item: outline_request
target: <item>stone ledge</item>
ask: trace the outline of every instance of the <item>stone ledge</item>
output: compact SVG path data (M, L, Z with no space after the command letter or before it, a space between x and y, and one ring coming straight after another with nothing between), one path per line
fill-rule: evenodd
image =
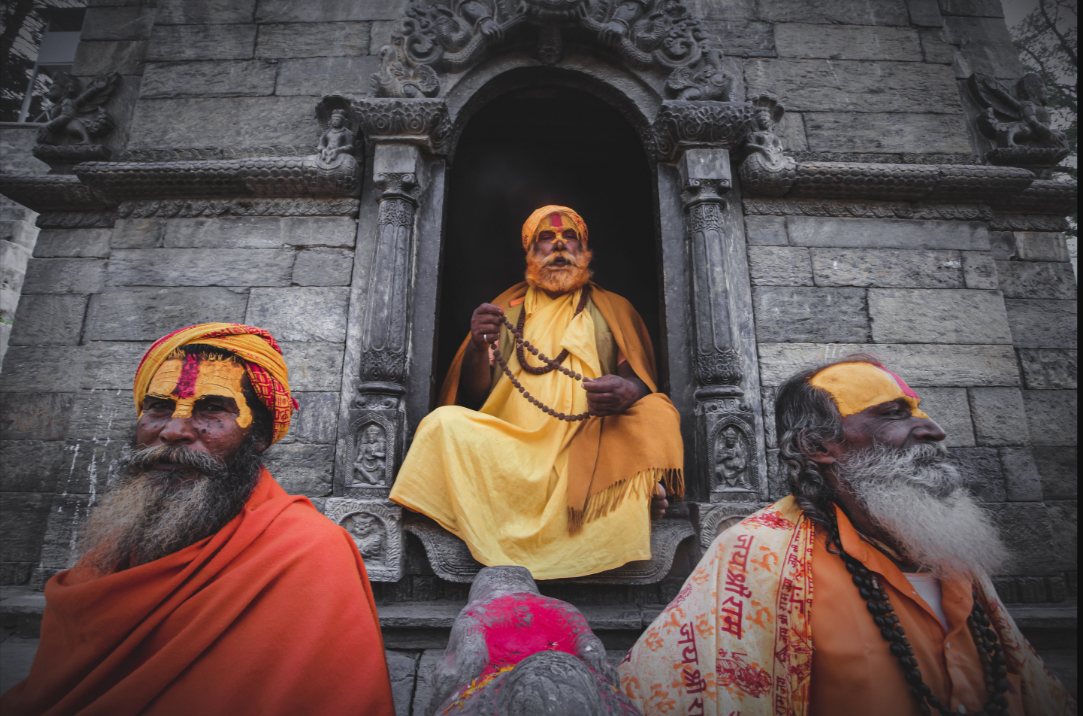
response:
M1076 600L1057 603L1029 604L1007 604L1006 607L1018 626L1022 629L1078 629L1078 604Z

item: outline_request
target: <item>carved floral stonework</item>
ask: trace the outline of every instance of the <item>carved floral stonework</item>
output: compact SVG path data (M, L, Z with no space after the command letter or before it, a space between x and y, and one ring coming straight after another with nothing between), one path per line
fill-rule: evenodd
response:
M402 508L382 501L374 501L334 498L329 498L324 508L327 517L347 530L361 554L371 581L382 582L396 582L403 578L404 570L404 556L402 526Z
M447 140L451 130L451 124L444 100L412 99L378 99L368 98L355 101L354 109L360 121L360 128L370 143L392 140L411 142L425 147L436 154L445 154Z
M738 146L743 140L754 121L756 110L751 104L742 102L686 101L667 101L662 103L653 125L654 138L659 157L666 161L675 159L679 151L688 148L709 146L730 149Z

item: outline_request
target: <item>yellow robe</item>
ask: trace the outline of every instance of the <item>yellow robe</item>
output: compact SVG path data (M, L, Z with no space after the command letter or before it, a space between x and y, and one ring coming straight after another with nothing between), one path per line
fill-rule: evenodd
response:
M390 495L392 501L427 515L465 541L475 559L486 565L515 565L527 567L537 579L567 578L597 573L632 561L650 559L650 522L645 493L641 499L623 499L602 519L587 521L575 535L568 535L569 445L582 424L553 419L521 397L509 380L498 380L479 412L456 406L439 407L422 421ZM573 317L581 291L553 299L541 291L528 289L523 307L527 314L523 337L550 358L566 347L570 354L564 366L589 378L602 375L595 339L595 324L588 309ZM531 394L558 412L577 414L587 410L586 394L581 384L554 370L541 376L524 372L512 352L508 368Z

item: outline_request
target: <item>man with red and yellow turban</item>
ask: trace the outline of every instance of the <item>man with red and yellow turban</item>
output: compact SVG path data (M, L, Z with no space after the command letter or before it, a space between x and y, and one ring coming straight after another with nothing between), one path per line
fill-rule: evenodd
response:
M650 558L650 518L661 516L666 492L681 494L683 455L678 413L668 398L658 392L653 347L642 320L628 301L590 282L588 231L584 220L569 207L545 206L534 212L523 225L522 240L527 262L526 279L473 312L470 334L456 355L442 388L439 407L421 422L390 496L393 501L427 515L465 541L475 559L487 565L526 566L538 580L584 576Z
M306 497L286 495L261 462L261 453L286 435L296 403L290 394L287 366L273 337L261 328L217 322L181 329L155 342L142 359L133 384L137 418L133 448L115 467L116 486L90 513L81 557L74 568L55 575L45 586L46 603L39 648L28 678L3 695L0 709L5 714L300 714L394 714L389 678L373 596L361 556L348 533L322 516Z

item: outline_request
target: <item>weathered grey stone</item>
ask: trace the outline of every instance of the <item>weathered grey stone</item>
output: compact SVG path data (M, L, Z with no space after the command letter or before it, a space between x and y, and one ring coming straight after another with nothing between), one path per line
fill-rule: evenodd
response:
M26 275L23 286L23 294L44 293L71 293L86 294L100 292L104 284L105 261L91 259L38 259L30 259L27 265Z
M1017 78L1023 75L1024 71L1003 19L971 17L949 16L944 18L946 39L960 49L955 56L954 72L956 77L964 79L976 72L999 78Z
M140 98L263 96L275 94L277 65L261 60L238 60L234 61L211 61L160 63L150 63L145 68L140 90Z
M1031 448L1016 448L1006 447L999 449L1001 464L1005 477L1006 499L1010 501L1029 502L1041 501L1043 497L1042 482Z
M364 3L358 3L353 0L328 0L318 3L305 3L299 4L293 0L264 0L259 3L256 14L256 22L265 23L308 22L312 23L373 20L398 20L402 15L406 4L405 0L369 0Z
M268 470L287 493L314 497L330 496L335 446L299 443L291 444L277 444L268 449L263 458Z
M958 388L915 387L914 389L921 398L920 408L941 426L945 431L947 436L944 442L947 447L972 447L976 445L966 389Z
M360 57L319 57L283 60L279 62L278 78L275 92L279 95L297 95L320 96L335 92L360 95L368 92L370 76L380 68L379 60L371 55Z
M849 342L870 340L869 317L866 309L864 289L830 288L787 288L757 287L752 290L758 340L766 342Z
M132 389L101 389L80 391L76 394L67 434L67 438L79 440L88 439L97 444L118 440L125 442L131 437L134 423L137 418Z
M40 554L42 538L44 534L53 495L48 494L23 492L5 494L4 499L0 501L0 561L8 562L37 561Z
M1042 349L1020 348L1017 350L1026 388L1033 390L1043 390L1076 389L1078 368L1077 351L1068 349Z
M9 345L77 345L79 342L88 299L87 295L61 294L41 294L37 295L23 295L20 301Z
M0 223L0 241L9 242L27 251L32 251L40 230L29 221L23 220L12 220L2 219Z
M148 40L154 17L153 12L146 12L140 7L115 7L111 8L88 8L84 18L79 40Z
M818 58L838 60L922 61L921 46L917 31L911 28L899 27L781 23L774 27L775 46L779 57Z
M1000 287L1006 298L1045 299L1061 299L1072 300L1077 297L1076 282L1070 263L1056 263L1021 261L996 261Z
M157 0L156 24L165 25L175 24L180 25L193 25L251 23L254 18L256 0L202 0L195 2L188 0Z
M760 4L761 19L773 22L787 22L871 25L909 25L909 18L904 4L887 0L874 0L870 2L860 2L856 0L828 0L824 2L811 3L806 0L777 0L773 2Z
M176 99L142 100L137 104L131 127L130 149L188 148L212 146L244 147L287 146L315 146L318 140L319 125L312 121L313 103L309 97L246 97L238 98Z
M226 286L240 283L258 286L290 286L295 253L289 250L277 249L119 249L113 251L109 264L108 281L110 286Z
M970 152L970 147L962 115L947 114L845 112L805 112L804 120L809 150L823 152L892 152L953 153ZM959 103L956 98L955 104L946 106L955 107ZM931 68L939 65L924 65Z
M1070 576L1074 576L1078 567L1077 535L1078 529L1078 507L1075 499L1068 501L1047 502L1047 512L1051 530L1056 548L1056 566L1062 569L1071 570Z
M336 392L327 392L311 393L299 392L294 388L291 380L291 392L301 407L292 416L289 432L279 444L304 443L331 444L335 442L337 435L340 394Z
M1007 260L1015 258L1016 252L1014 236L1013 232L1006 231L989 232L991 252L994 259L999 260Z
M868 289L868 311L872 326L873 340L880 343L1010 344L1012 340L1001 296L997 292L957 289Z
M969 388L969 398L977 442L980 446L1028 445L1027 414L1024 407L1020 390L1016 388L988 387Z
M139 362L151 343L146 341L134 342L118 342L92 341L86 345L85 361L81 385L82 389L131 389Z
M881 248L988 250L988 232L984 224L977 222L898 220L852 218L835 218L800 216L787 216L786 221L791 244L800 246L821 247L858 247Z
M83 494L93 496L108 489L110 485L115 483L119 461L129 449L134 435L134 426L136 418L134 404L130 404L128 412L122 415L120 428L111 429L107 432L115 433L117 437L96 438L70 438L65 442L68 459L65 468L58 477L56 491L61 494Z
M788 240L785 217L777 216L764 216L750 215L745 217L746 238L749 245L788 245Z
M753 285L780 286L813 286L812 271L808 248L798 247L750 246L748 250L750 278Z
M352 247L356 241L357 221L348 217L225 217L214 219L173 219L165 222L163 245L170 248L279 248L289 246L309 246Z
M847 112L879 112L953 114L960 113L957 87L950 69L937 65L884 62L775 59L750 59L745 64L745 74L749 94L772 91L785 99L786 107L794 111ZM909 151L933 151L916 147Z
M271 289L257 288L252 290L245 318L246 324L264 327L280 341L322 341L341 343L345 341L346 329L346 313L350 290L345 287L295 287L282 289Z
M1014 343L1017 347L1054 348L1076 349L1077 344L1077 302L1073 300L1047 300L1005 299L1005 305Z
M148 61L253 59L256 33L256 24L231 24L227 25L158 25L154 28L147 54Z
M794 152L807 151L808 147L804 124L803 114L795 112L788 112L783 117L780 123L775 127L774 132L786 149Z
M945 15L1003 18L1004 14L1002 6L999 0L940 0L940 10Z
M72 72L78 76L95 76L109 72L115 71L123 75L141 75L148 42L143 40L88 41L83 40L78 43Z
M1049 232L1014 232L1013 236L1017 259L1024 261L1053 262L1067 262L1070 258L1065 235L1061 233Z
M942 27L943 23L938 4L935 0L906 0L906 4L911 24L921 27L930 27L937 28Z
M119 219L115 222L109 246L114 249L145 249L161 247L165 222L164 220L155 218L138 218L134 219Z
M344 249L310 248L300 252L296 256L292 277L293 284L301 286L349 286L352 274L354 251Z
M4 440L35 440L52 441L61 440L65 437L74 401L74 393L39 392L41 393L5 393L0 396L0 433Z
M916 288L961 288L963 284L962 265L958 251L914 251L883 249L812 249L812 264L816 286L864 286Z
M431 693L431 679L434 668L444 655L444 649L429 649L422 653L418 666L417 679L413 702L413 706L410 716L432 716L426 711Z
M319 342L293 342L278 340L289 370L289 379L292 390L306 392L338 391L340 389L345 348L343 344Z
M44 229L39 233L34 249L34 256L38 258L58 258L62 257L85 258L105 258L109 257L111 229Z
M337 22L333 23L301 23L261 25L258 30L255 54L257 58L268 58L275 59L332 56L357 56L369 54L369 44L370 24L365 22Z
M248 291L211 287L207 288L132 288L112 290L94 296L91 301L86 334L87 340L119 341L155 340L179 328L206 322L222 322L243 323L248 299Z
M920 28L919 33L924 61L928 63L951 65L954 60L953 48L943 38L943 32L941 28Z
M1010 346L886 344L821 344L769 343L758 344L761 378L763 385L776 386L797 372L859 352L872 353L879 356L889 368L914 385L954 387L959 386L1019 386L1019 379L1014 352Z
M1011 562L1000 573L1004 575L1024 575L1047 574L1055 570L1054 550L1049 527L1049 520L1045 505L1038 503L1006 503L988 505L1000 530L1003 539L1011 554Z
M33 493L49 493L53 491L58 473L65 462L65 443L60 441L22 440L0 439L0 464L4 465L0 473L0 493L20 492Z
M1022 392L1032 443L1043 446L1074 446L1077 441L1077 392L1073 390L1024 390Z
M997 452L994 448L950 448L950 459L960 470L965 485L978 500L988 503L1005 501L1006 496L1003 473Z
M62 346L40 345L26 346L10 345L4 359L4 368L0 375L0 392L41 392L72 393L77 390L81 378L85 348L81 346Z
M963 273L966 287L972 289L996 290L999 286L999 280L992 252L972 251L962 252Z
M775 55L773 34L774 26L769 23L737 18L705 20L703 22L710 35L716 38L729 56L746 57L762 57ZM375 41L372 46L376 47Z
M1033 449L1033 454L1041 480L1042 499L1048 500L1063 499L1076 499L1078 492L1078 476L1077 447L1073 446L1055 447L1050 446Z
M396 716L408 716L411 710L414 691L417 674L418 660L414 653L386 650L386 656Z

